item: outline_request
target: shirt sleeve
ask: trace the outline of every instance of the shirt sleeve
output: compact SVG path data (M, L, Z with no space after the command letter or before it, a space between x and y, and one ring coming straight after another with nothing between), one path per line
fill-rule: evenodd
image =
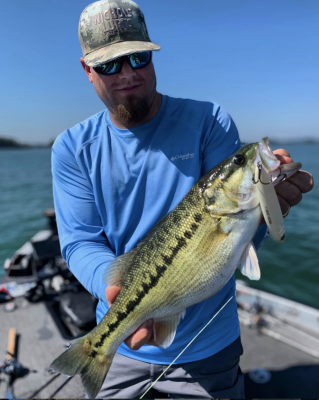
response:
M202 174L206 173L222 161L230 156L242 147L237 128L231 117L221 106L214 104L213 107L211 124L209 128L203 144L202 153ZM253 239L253 242L257 250L262 244L267 236L267 226L266 224L260 225Z
M103 280L104 274L109 263L114 260L115 255L111 250L100 219L90 181L81 170L77 162L66 134L62 141L61 136L56 141L52 149L53 195L62 256L66 261L70 270L86 289L95 297L105 302L107 301L105 293L106 285Z

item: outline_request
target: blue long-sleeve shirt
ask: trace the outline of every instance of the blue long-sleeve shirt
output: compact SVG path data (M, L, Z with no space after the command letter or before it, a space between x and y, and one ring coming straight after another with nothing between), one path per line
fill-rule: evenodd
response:
M74 275L99 301L97 308L97 323L101 320L108 309L105 292L106 285L103 281L103 276L109 264L116 257L134 248L164 215L173 209L202 175L236 151L241 146L236 126L228 114L216 104L163 96L160 110L150 122L131 129L120 129L114 126L106 109L61 134L55 141L52 152L53 193L62 254ZM203 302L188 308L185 317L178 326L176 336L172 345L166 349L146 345L137 351L130 350L124 343L119 347L118 352L129 357L152 363L170 363L194 336L235 292L234 276L218 294ZM178 363L194 361L208 357L218 352L238 338L239 329L235 297L183 355L178 359ZM261 228L256 245L263 237L266 231Z

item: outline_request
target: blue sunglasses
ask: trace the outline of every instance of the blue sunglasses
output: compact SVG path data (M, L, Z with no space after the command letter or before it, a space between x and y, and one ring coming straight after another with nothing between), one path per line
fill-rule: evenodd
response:
M144 67L148 65L152 58L152 51L144 51L146 52L135 53L115 59L92 68L99 74L106 75L110 75L115 74L120 72L122 68L124 60L125 58L133 69L139 69Z

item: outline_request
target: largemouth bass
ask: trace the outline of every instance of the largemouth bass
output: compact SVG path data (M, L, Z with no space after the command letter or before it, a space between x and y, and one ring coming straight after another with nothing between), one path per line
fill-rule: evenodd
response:
M109 267L107 273L107 284L123 288L112 306L96 328L75 343L54 361L51 367L56 371L69 376L81 374L82 382L89 397L95 398L101 387L119 345L146 320L153 319L154 338L161 347L166 348L173 342L177 327L187 308L216 294L229 280L237 267L251 279L259 279L260 271L252 240L262 220L262 215L255 185L252 179L257 163L261 163L268 173L277 171L280 163L270 149L267 138L260 142L247 145L204 175L192 188L175 209L162 219L141 243L133 250L117 258ZM290 175L300 169L301 163L293 163L285 166L285 173Z

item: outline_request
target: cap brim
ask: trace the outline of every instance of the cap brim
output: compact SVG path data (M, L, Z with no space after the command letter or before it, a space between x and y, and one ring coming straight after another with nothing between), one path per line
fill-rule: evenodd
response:
M156 44L151 42L137 41L124 41L126 42L121 42L110 45L104 47L87 54L84 58L86 65L93 67L105 62L107 62L122 56L128 55L136 52L151 51L156 51L160 50L160 46Z

